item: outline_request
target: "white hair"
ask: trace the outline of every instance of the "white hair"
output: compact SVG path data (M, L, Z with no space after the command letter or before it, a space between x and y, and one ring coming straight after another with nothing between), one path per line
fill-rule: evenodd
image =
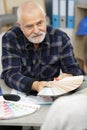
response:
M46 16L46 14L44 10L41 5L34 0L29 0L21 4L20 5L17 10L17 21L20 22L21 22L21 17L23 10L23 8L24 10L26 6L30 8L27 9L30 9L32 12L32 9L35 9L34 6L38 7L40 9L44 16Z

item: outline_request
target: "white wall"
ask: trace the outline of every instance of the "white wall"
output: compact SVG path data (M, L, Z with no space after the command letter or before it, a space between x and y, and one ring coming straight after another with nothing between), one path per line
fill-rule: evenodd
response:
M0 0L0 15L3 14L5 14L4 3L3 5L3 0Z
M26 1L28 0L0 0L0 14L7 13L11 13L12 12L12 8L15 7L19 6L22 2ZM45 10L45 4L44 0L35 0L40 3L44 10Z

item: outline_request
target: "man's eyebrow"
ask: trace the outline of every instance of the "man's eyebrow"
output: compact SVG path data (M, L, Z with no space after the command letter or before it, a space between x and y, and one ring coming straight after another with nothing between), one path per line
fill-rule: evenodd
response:
M36 23L37 24L44 21L45 20L41 20Z
M29 24L25 25L25 27L31 27L35 25L33 24ZM40 20L35 23L36 25L39 24L39 23L44 21L45 20Z
M32 27L34 25L32 24L27 24L29 25L25 25L25 27Z

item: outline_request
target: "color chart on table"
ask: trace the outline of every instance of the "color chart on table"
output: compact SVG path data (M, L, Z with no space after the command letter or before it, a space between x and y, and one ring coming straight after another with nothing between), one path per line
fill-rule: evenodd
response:
M40 108L40 105L29 104L24 102L18 102L10 101L2 100L4 101L0 101L0 119L7 119L19 117L27 115L32 113L36 111Z

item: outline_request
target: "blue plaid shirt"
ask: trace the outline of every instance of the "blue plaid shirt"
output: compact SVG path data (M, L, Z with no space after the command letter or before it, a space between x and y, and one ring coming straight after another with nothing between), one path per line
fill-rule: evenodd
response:
M15 89L29 93L31 90L32 83L37 80L40 81L46 81L53 80L53 78L59 76L61 68L62 72L74 75L81 75L82 73L75 58L74 57L73 50L72 46L70 42L70 38L68 37L66 33L63 32L58 29L55 29L51 27L47 27L47 31L46 36L43 42L41 43L40 44L38 49L35 49L32 43L29 42L22 32L19 27L16 26L11 29L3 36L2 41L2 64L3 68L2 77L8 86Z

